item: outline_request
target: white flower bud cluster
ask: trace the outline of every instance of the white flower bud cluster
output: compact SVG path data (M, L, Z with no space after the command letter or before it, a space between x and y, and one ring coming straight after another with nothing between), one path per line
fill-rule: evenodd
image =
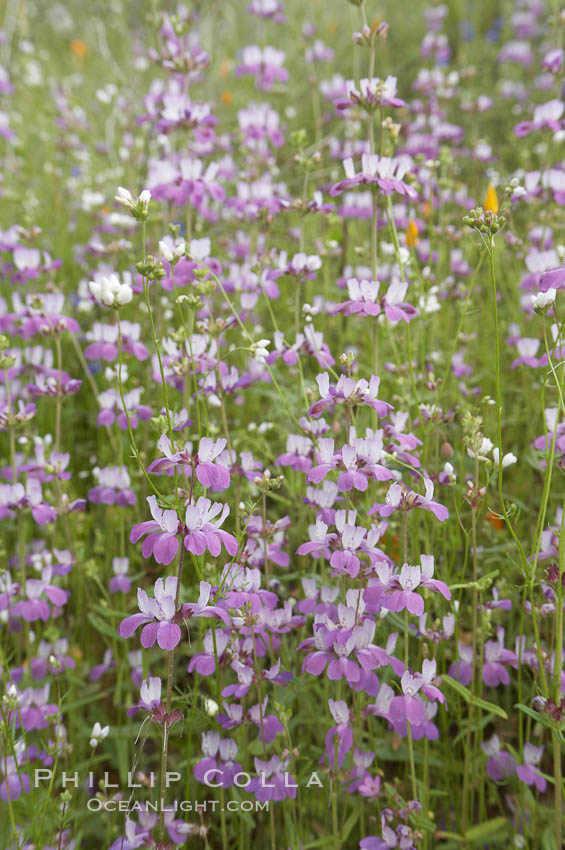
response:
M483 461L489 461L488 454L492 452L493 461L495 467L498 467L499 463L500 452L498 447L494 447L493 442L487 437L483 437L482 442L477 453L478 460ZM517 463L517 458L511 451L503 456L502 461L502 467L506 468L511 465ZM474 457L475 455L471 448L467 448L467 452L470 457Z
M545 292L539 292L535 295L531 295L531 303L535 312L539 314L544 314L552 307L555 302L557 292L555 288L550 288Z
M264 365L267 357L269 353L268 348L270 344L270 339L261 339L251 344L250 349L253 358L260 364Z
M176 264L184 255L186 251L186 242L181 238L173 240L169 235L163 239L159 241L159 249L162 256L165 260L172 264Z
M130 210L131 214L138 220L143 221L148 218L148 213L149 203L151 199L151 192L147 189L143 190L137 199L132 196L131 192L123 187L118 187L118 194L114 197L118 203Z
M133 297L133 292L130 286L121 282L116 274L111 274L106 276L102 276L95 280L90 281L88 285L91 293L98 302L106 306L111 307L118 308L130 302Z
M94 749L98 744L108 736L110 729L109 725L102 727L99 722L95 722L91 734L90 742L90 747Z
M319 308L315 306L305 303L302 308L304 319L306 323L311 323L313 320L313 316L319 314Z

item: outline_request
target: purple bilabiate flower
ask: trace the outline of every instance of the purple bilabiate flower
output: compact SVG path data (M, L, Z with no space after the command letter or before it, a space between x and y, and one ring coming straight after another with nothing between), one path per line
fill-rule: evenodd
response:
M206 196L220 203L225 199L225 192L222 186L215 179L219 170L219 164L211 161L205 169L203 161L197 158L182 157L176 167L169 161L164 162L153 160L149 163L150 167L148 181L153 194L158 200L168 200L177 205L184 205L188 202L199 210L204 216L209 218L210 214L206 204ZM179 266L184 265L185 260L181 260Z
M122 593L128 593L131 588L131 582L127 574L129 566L129 558L118 558L120 557L112 559L112 567L114 574L109 583L109 588L111 593L121 592Z
M544 57L541 64L543 69L555 73L559 73L563 65L565 54L562 48L556 48L549 51Z
M522 122L515 126L515 134L519 137L523 137L534 131L546 128L556 132L561 129L562 123L561 119L565 109L565 105L562 100L554 99L535 107L532 121Z
M521 337L516 342L516 346L518 350L519 357L512 361L511 368L515 368L520 365L524 364L532 368L536 368L544 364L543 358L536 358L535 355L537 353L540 343L540 339Z
M121 637L129 638L139 626L144 625L141 634L141 643L144 648L152 647L157 642L160 648L169 651L174 650L181 638L181 629L175 621L176 613L175 599L177 588L177 577L169 576L165 580L161 578L157 579L154 589L155 599L150 598L143 589L138 588L137 595L139 608L141 613L128 616L119 624L118 633Z
M37 410L37 406L32 402L25 404L22 399L17 399L17 410L15 404L8 406L7 400L0 399L0 431L4 431L8 430L16 425L20 425L25 422L35 417Z
M414 834L413 830L408 826L404 824L397 826L396 831L387 825L386 816L383 812L382 819L382 838L371 836L362 839L359 844L360 850L392 850L392 848L398 848L398 850L416 850Z
M5 570L4 574L0 576L0 612L10 608L11 602L11 598L20 593L20 586L18 582L13 582L9 570Z
M320 483L329 469L334 468L342 469L338 477L337 484L340 492L347 492L353 489L363 492L367 490L369 480L382 481L394 479L394 474L381 464L383 448L383 429L374 431L367 429L366 438L355 438L343 446L341 450L336 452L330 460L329 450L334 441L329 438L323 438L318 442L322 461L321 465L312 469L307 478L315 483Z
M50 397L55 398L64 396L77 394L82 385L82 380L72 378L69 374L63 371L53 369L48 370L44 373L37 373L35 377L35 383L26 385L27 392L32 398L45 397Z
M215 644L214 641L214 632L210 629L205 635L203 641L203 652L192 655L187 669L190 674L195 670L201 675L208 676L214 674L216 669L216 656L220 664L223 658L224 653L230 642L230 629L215 629Z
M540 276L538 284L538 288L540 292L546 292L550 289L558 290L565 287L565 268L557 268L542 272Z
M224 567L221 574L220 581L224 594L227 608L242 608L248 605L253 612L276 607L278 600L277 594L261 588L262 575L258 568L248 568L236 563L228 563Z
M434 556L421 555L421 566L412 566L404 564L398 576L391 577L387 575L387 582L383 594L377 594L377 600L381 602L383 606L394 612L398 612L407 609L411 613L421 617L424 611L424 600L415 590L420 587L429 589L435 592L440 592L448 601L452 598L449 589L445 583L433 578L434 570ZM367 601L372 602L375 595L374 585L366 593ZM377 573L378 578L381 579L382 565Z
M281 466L290 466L292 469L303 472L309 472L312 466L312 462L311 457L313 449L313 445L312 441L309 437L302 435L289 434L286 439L286 452L278 456L275 463Z
M418 314L418 310L410 304L404 301L408 286L407 281L395 281L390 284L386 293L381 300L385 315L389 321L395 323L401 320L408 323Z
M141 399L142 387L137 387L124 394L123 401L118 391L113 389L109 389L99 394L98 398L101 409L97 417L97 426L111 427L115 420L121 430L127 430L131 424L132 429L138 428L139 420L148 421L152 415L151 409L146 405L140 403ZM128 415L124 411L124 402Z
M194 776L201 783L205 782L225 788L233 787L234 777L243 770L241 765L233 760L237 754L237 745L233 738L222 739L217 731L202 732L202 749L204 756L194 767Z
M178 710L174 710L167 714L164 706L161 700L161 692L162 690L161 679L157 677L152 677L140 682L140 700L138 704L128 709L127 716L132 716L140 709L149 712L149 716L152 722L162 725L167 730L176 723L182 720L182 712Z
M14 758L11 756L6 759L5 767L7 772L0 786L0 797L5 803L18 799L22 793L28 794L30 790L30 783L29 776L21 771L17 766Z
M393 697L390 704L389 711L389 719L395 724L406 721L414 725L419 725L425 721L425 714L424 705L421 700L416 697L423 684L422 678L406 669L401 678L402 695Z
M255 677L253 669L249 666L236 659L230 665L232 670L236 673L238 680L237 684L229 685L223 689L222 696L229 697L234 696L238 699L248 693Z
M263 761L258 758L254 758L255 769L259 773L259 777L252 779L246 789L255 794L257 801L281 801L287 798L295 799L297 791L297 785L295 777L287 772L289 758L282 760L275 754L269 761Z
M487 775L494 781L501 781L510 777L516 772L516 763L513 757L508 753L502 750L498 736L494 734L489 741L481 742L481 748L487 756L486 769Z
M101 468L95 467L92 472L99 484L91 489L88 494L89 501L106 505L131 506L136 504L137 500L135 493L130 488L131 481L126 466L112 466Z
M21 483L11 484L0 484L0 520L5 518L14 516L15 511L30 507L33 518L38 525L42 526L54 521L58 517L55 508L43 501L41 483L35 478L28 478L25 488Z
M348 780L344 783L343 787L351 794L359 791L364 796L377 796L378 790L373 794L369 789L373 783L373 779L367 770L373 762L375 756L374 752L362 750L355 746L353 753L353 761L354 767L350 768ZM367 793L361 792L361 785L366 787Z
M61 267L62 261L59 259L52 261L48 252L22 245L16 245L13 250L13 266L8 268L11 272L15 267L16 270L11 279L13 283L24 283L44 272L57 269Z
M38 689L28 688L15 693L19 708L13 712L8 712L8 723L15 723L15 728L22 728L26 731L45 729L54 722L54 719L58 712L57 704L48 702L49 698L50 684L47 683Z
M278 23L285 22L283 3L279 0L251 0L250 4L247 8L248 12L263 18L270 19L273 21Z
M314 624L314 636L303 641L297 648L311 650L305 658L301 669L317 676L321 674L327 666L327 676L332 680L338 680L345 677L351 687L361 682L364 688L368 681L367 674L376 668L390 664L395 668L395 660L385 650L371 643L375 629L375 621L364 614L364 604L357 591L351 589L346 596L348 605L339 604L337 612L339 620L337 624L324 615Z
M534 784L541 794L546 790L547 782L539 770L538 766L543 755L544 747L537 747L527 741L524 745L524 764L518 766L516 772L520 780L530 786Z
M286 83L289 78L288 72L283 66L285 58L285 53L272 46L261 48L256 45L251 45L243 48L241 61L235 70L235 76L250 74L255 76L257 89L262 90L270 90L275 82Z
M511 681L507 670L504 665L507 664L516 664L517 658L513 652L504 648L504 629L499 627L496 641L490 640L485 643L484 650L484 656L485 662L483 666L482 673L483 682L488 686L495 687L501 684L508 685Z
M397 78L389 75L383 80L377 77L360 79L358 88L354 80L347 80L345 84L347 97L334 99L334 104L339 111L348 110L352 106L360 106L368 112L372 112L384 106L398 108L407 106L406 102L396 96L397 88Z
M307 480L316 484L320 483L331 470L335 468L340 459L335 459L335 454L334 450L335 446L334 439L329 437L320 437L315 455L319 462L308 471Z
M23 464L19 467L20 471L25 471L42 483L53 481L57 478L61 480L68 480L72 477L67 469L70 459L70 454L52 451L46 456L45 450L46 448L45 444L37 442L35 448L35 457L30 459L28 463Z
M375 703L371 704L367 707L367 713L371 715L382 717L389 720L389 712L392 701L395 697L395 693L391 686L385 683L382 683L379 688L376 697Z
M238 551L238 541L234 536L220 528L230 511L229 505L215 502L201 496L195 504L189 504L186 511L185 523L187 532L184 538L184 545L186 549L196 555L202 555L207 549L215 558L220 554L222 543L230 556L235 556Z
M347 279L347 287L349 296L348 300L338 304L334 310L335 313L341 312L345 315L356 315L368 317L372 317L376 316L380 313L381 309L379 301L379 294L380 282L371 280L359 280L355 277Z
M403 180L412 165L412 157L406 156L394 158L364 153L362 155L360 172L356 173L353 159L349 157L342 161L346 177L331 187L330 194L335 197L346 190L359 185L376 185L383 194L390 195L396 192L411 198L417 198L417 191Z
M125 827L125 834L112 843L110 850L136 850L147 846L147 842L150 840L150 831L137 826L133 820L126 818Z
M323 334L314 330L313 324L306 324L303 333L298 333L293 344L285 341L284 333L275 330L274 339L274 350L266 357L266 364L271 365L281 357L286 366L295 366L299 361L299 355L311 356L315 357L320 368L325 369L333 366L335 362L328 346L323 340Z
M316 380L321 398L310 407L309 415L315 418L319 417L325 410L330 409L339 404L345 404L352 407L356 405L367 405L376 411L379 416L384 417L392 409L391 405L377 398L381 379L377 376L371 376L370 381L363 379L356 381L342 374L335 385L330 384L329 373L323 373L316 376Z
M408 287L407 282L398 281L391 283L385 295L379 297L380 282L369 280L360 280L351 277L347 282L349 300L342 302L332 309L332 313L341 312L345 315L357 315L363 317L373 317L379 315L383 309L388 321L397 322L401 320L408 322L416 316L418 311L411 305L403 301Z
M107 672L115 668L116 665L111 650L107 649L104 653L102 664L96 665L91 668L89 675L89 681L97 681Z
M500 609L508 611L512 609L512 601L509 599L499 599L499 591L497 587L493 586L491 591L492 593L492 600L486 601L483 605L479 606L479 610L491 610Z
M345 469L338 477L338 487L341 492L347 492L354 489L364 492L368 489L368 479L367 470L368 466L363 463L364 459L360 451L358 454L357 446L345 444L342 448L341 453L341 461ZM373 480L389 480L394 477L393 473L376 463L370 464ZM376 446L376 455L380 458L380 451ZM382 448L382 434L381 436L381 450ZM361 466L360 470L357 466Z
M328 731L325 738L326 755L331 769L335 771L336 767L335 762L335 753L336 749L335 742L336 737L338 742L337 751L337 766L341 767L344 761L346 755L351 749L353 745L353 731L350 725L350 713L347 704L342 700L334 700L330 698L328 702L331 713L336 725L332 726Z
M375 503L368 511L369 515L377 514L383 517L389 517L396 509L404 509L408 510L419 508L432 512L438 520L445 521L450 516L447 508L439 503L433 501L434 488L432 480L424 477L425 496L421 495L412 490L408 490L404 484L392 484L386 496L384 504Z
M436 678L437 670L437 663L435 659L424 659L422 666L422 674L417 674L422 680L422 693L430 700L434 702L438 701L445 705L445 698L443 694L433 682L441 683L441 680Z
M86 335L87 339L93 341L87 347L84 352L87 359L101 359L107 362L113 362L118 356L118 330L117 325L111 325L95 322ZM140 325L122 320L120 324L121 330L123 351L132 354L138 361L145 361L149 356L147 349L139 340L141 329Z
M324 44L320 39L316 39L313 43L311 47L308 47L305 53L305 58L306 64L312 64L318 62L331 62L335 56L333 49Z
M53 644L40 640L37 650L37 656L31 659L30 666L31 675L33 679L41 679L46 676L48 672L53 675L57 675L63 673L68 669L75 669L76 665L74 660L69 656L65 654L68 652L68 639L57 639ZM16 682L15 670L12 670L12 679Z
M230 471L217 460L227 445L226 438L221 438L215 441L204 436L200 441L197 453L192 454L192 445L188 442L182 451L174 451L170 440L166 435L162 435L158 442L158 447L166 457L153 461L148 468L148 472L158 473L171 471L175 468L188 470L186 476L190 478L194 468L198 481L204 486L218 492L230 486Z
M15 311L9 318L14 323L14 332L23 339L28 339L36 334L46 335L51 334L60 334L66 330L72 333L78 333L79 327L77 321L62 314L64 307L64 295L59 293L44 293L40 294L26 293L24 302L20 297L19 293L14 293L12 298Z
M534 62L535 58L531 45L528 41L518 40L513 40L505 42L496 60L500 63L507 63L514 62L525 66L529 66Z
M27 579L25 589L27 599L17 602L12 608L11 614L15 617L20 617L27 622L34 622L40 619L46 622L51 615L51 610L47 602L40 597L44 594L55 607L63 607L70 596L70 592L51 584L50 585L51 568L47 567L43 572L42 579Z
M464 644L458 640L458 646L459 660L452 663L449 669L449 675L454 678L463 685L467 686L471 683L472 675L472 668L473 656L472 647Z
M204 487L208 487L217 492L229 487L230 481L230 474L227 468L218 463L214 463L222 452L227 444L226 438L222 438L215 441L205 437L200 440L198 451L198 459L196 469L196 475L199 481Z
M313 555L313 557L319 557L330 558L330 552L329 545L336 539L337 535L333 533L328 534L328 526L318 515L315 525L310 525L308 529L309 531L310 540L300 546L297 550L297 555Z
M0 785L0 798L6 803L18 799L22 793L29 793L30 789L30 782L29 777L26 773L22 771L22 766L28 759L28 752L26 744L23 738L13 744L14 750L14 755L4 756L1 762L0 768L4 774L4 778Z
M336 527L339 533L341 549L333 552L330 558L330 564L335 573L340 574L346 573L352 578L356 577L359 571L361 563L356 553L360 548L367 533L365 528L355 526L354 522L347 522L346 511L338 511L336 514Z
M114 361L118 355L118 348L117 344L118 336L118 329L117 325L109 325L96 322L86 334L87 340L93 340L84 350L85 357L90 360L99 359L109 362Z
M390 611L397 612L407 609L409 612L418 616L424 612L424 600L416 591L421 581L421 571L419 567L404 564L399 575L397 580L400 588L385 595L383 603Z
M169 509L164 511L158 506L156 497L151 494L147 499L153 519L135 525L132 529L130 535L130 542L135 543L142 537L148 534L142 545L142 553L145 558L152 554L157 563L168 565L173 561L177 553L179 544L177 537L179 530L179 521L175 510Z
M314 629L314 638L308 638L299 645L298 649L314 649L305 658L302 665L302 672L306 671L315 676L319 676L325 669L327 664L335 662L330 679L341 679L344 670L349 676L348 681L359 681L359 670L356 664L342 656L346 653L350 653L354 647L354 639L350 639L349 644L341 648L342 658L336 659L332 650L328 648L327 636L322 628Z
M426 702L424 705L425 718L422 724L411 727L412 736L416 741L425 738L431 741L436 741L439 737L439 731L433 720L438 710L438 704L435 702ZM399 734L407 734L407 729L399 730Z
M240 704L229 704L224 701L223 706L225 713L219 713L214 716L216 720L224 730L228 730L240 726L244 719L243 708Z
M238 125L247 145L255 149L259 147L258 142L268 139L274 147L280 147L284 142L284 136L280 128L280 115L266 103L258 103L252 102L238 112Z
M135 706L128 710L128 715L132 715L139 708L152 713L157 712L163 709L161 699L162 685L160 677L150 677L146 680L143 680L140 686L140 702Z
M209 604L212 588L209 582L200 581L200 592L198 602L194 603L185 603L182 605L181 612L184 619L188 619L194 617L217 617L223 621L227 627L230 624L229 617L225 610L216 606Z
M249 666L236 659L232 662L231 666L238 678L238 684L229 685L223 689L222 694L224 697L234 696L239 699L246 694L247 694L256 678L254 670ZM280 658L275 665L268 669L263 669L260 674L261 679L276 683L285 686L292 677L291 672L280 672Z
M286 531L291 523L289 516L282 517L273 524L269 519L264 526L261 515L255 514L248 519L247 526L247 540L241 557L252 567L257 567L264 564L266 555L268 561L271 561L282 567L287 567L290 562L289 554L283 550L286 543ZM267 549L266 554L264 544L267 540Z
M360 850L389 850L398 846L397 841L397 837L394 831L389 827L385 825L382 832L383 836L382 838L375 836L369 836L362 839L359 843Z
M372 777L367 774L362 780L357 789L361 795L366 798L371 798L379 796L381 785L381 776Z
M261 705L257 704L253 706L248 710L247 715L250 721L254 723L258 728L258 739L267 743L275 739L277 735L284 732L284 727L277 717L272 714L266 714L266 709L268 702L268 697L266 696ZM216 718L219 723L219 716Z

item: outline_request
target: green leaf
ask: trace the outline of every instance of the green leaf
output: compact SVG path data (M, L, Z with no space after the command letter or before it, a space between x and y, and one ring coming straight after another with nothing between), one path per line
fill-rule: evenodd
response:
M473 843L483 841L503 829L508 830L508 822L506 818L502 817L498 817L473 827L466 831L465 836L465 841Z
M488 589L496 577L499 573L498 568L490 572L476 581L450 585L450 590L473 588L484 590Z
M545 713L536 711L530 707L522 704L515 704L514 707L526 714L541 725L551 730L552 732L557 733L560 738L563 739L562 728L565 728L565 723L560 725L555 722Z
M92 612L89 612L87 616L90 622L98 632L115 639L117 635L117 630L99 616Z
M348 837L360 816L360 808L355 809L345 823L341 832L341 840L345 841Z
M470 690L448 675L444 674L440 678L449 685L469 704L479 707L504 719L507 719L507 714L500 706L488 701L472 695Z

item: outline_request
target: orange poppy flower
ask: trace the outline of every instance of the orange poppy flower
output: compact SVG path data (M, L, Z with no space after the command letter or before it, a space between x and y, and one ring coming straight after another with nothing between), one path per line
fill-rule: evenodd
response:
M491 184L489 184L485 197L484 202L484 207L485 211L489 211L494 213L498 213L499 208L499 204L497 194L495 187Z
M494 529L498 530L502 530L505 524L503 519L497 514L489 510L486 517L487 521L491 524Z
M71 51L77 58L82 59L89 53L89 49L85 42L80 39L75 39L71 41L70 46Z
M418 236L419 234L418 228L416 222L410 218L408 226L405 232L405 242L408 247L414 247L418 244L419 238Z

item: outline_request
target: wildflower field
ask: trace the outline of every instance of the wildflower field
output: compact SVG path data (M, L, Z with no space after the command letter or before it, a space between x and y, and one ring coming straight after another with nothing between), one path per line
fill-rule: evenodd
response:
M4 850L173 850L416 850L561 850L564 844L565 362L565 7L557 0L427 0L186 0L4 0L0 10L0 846Z

